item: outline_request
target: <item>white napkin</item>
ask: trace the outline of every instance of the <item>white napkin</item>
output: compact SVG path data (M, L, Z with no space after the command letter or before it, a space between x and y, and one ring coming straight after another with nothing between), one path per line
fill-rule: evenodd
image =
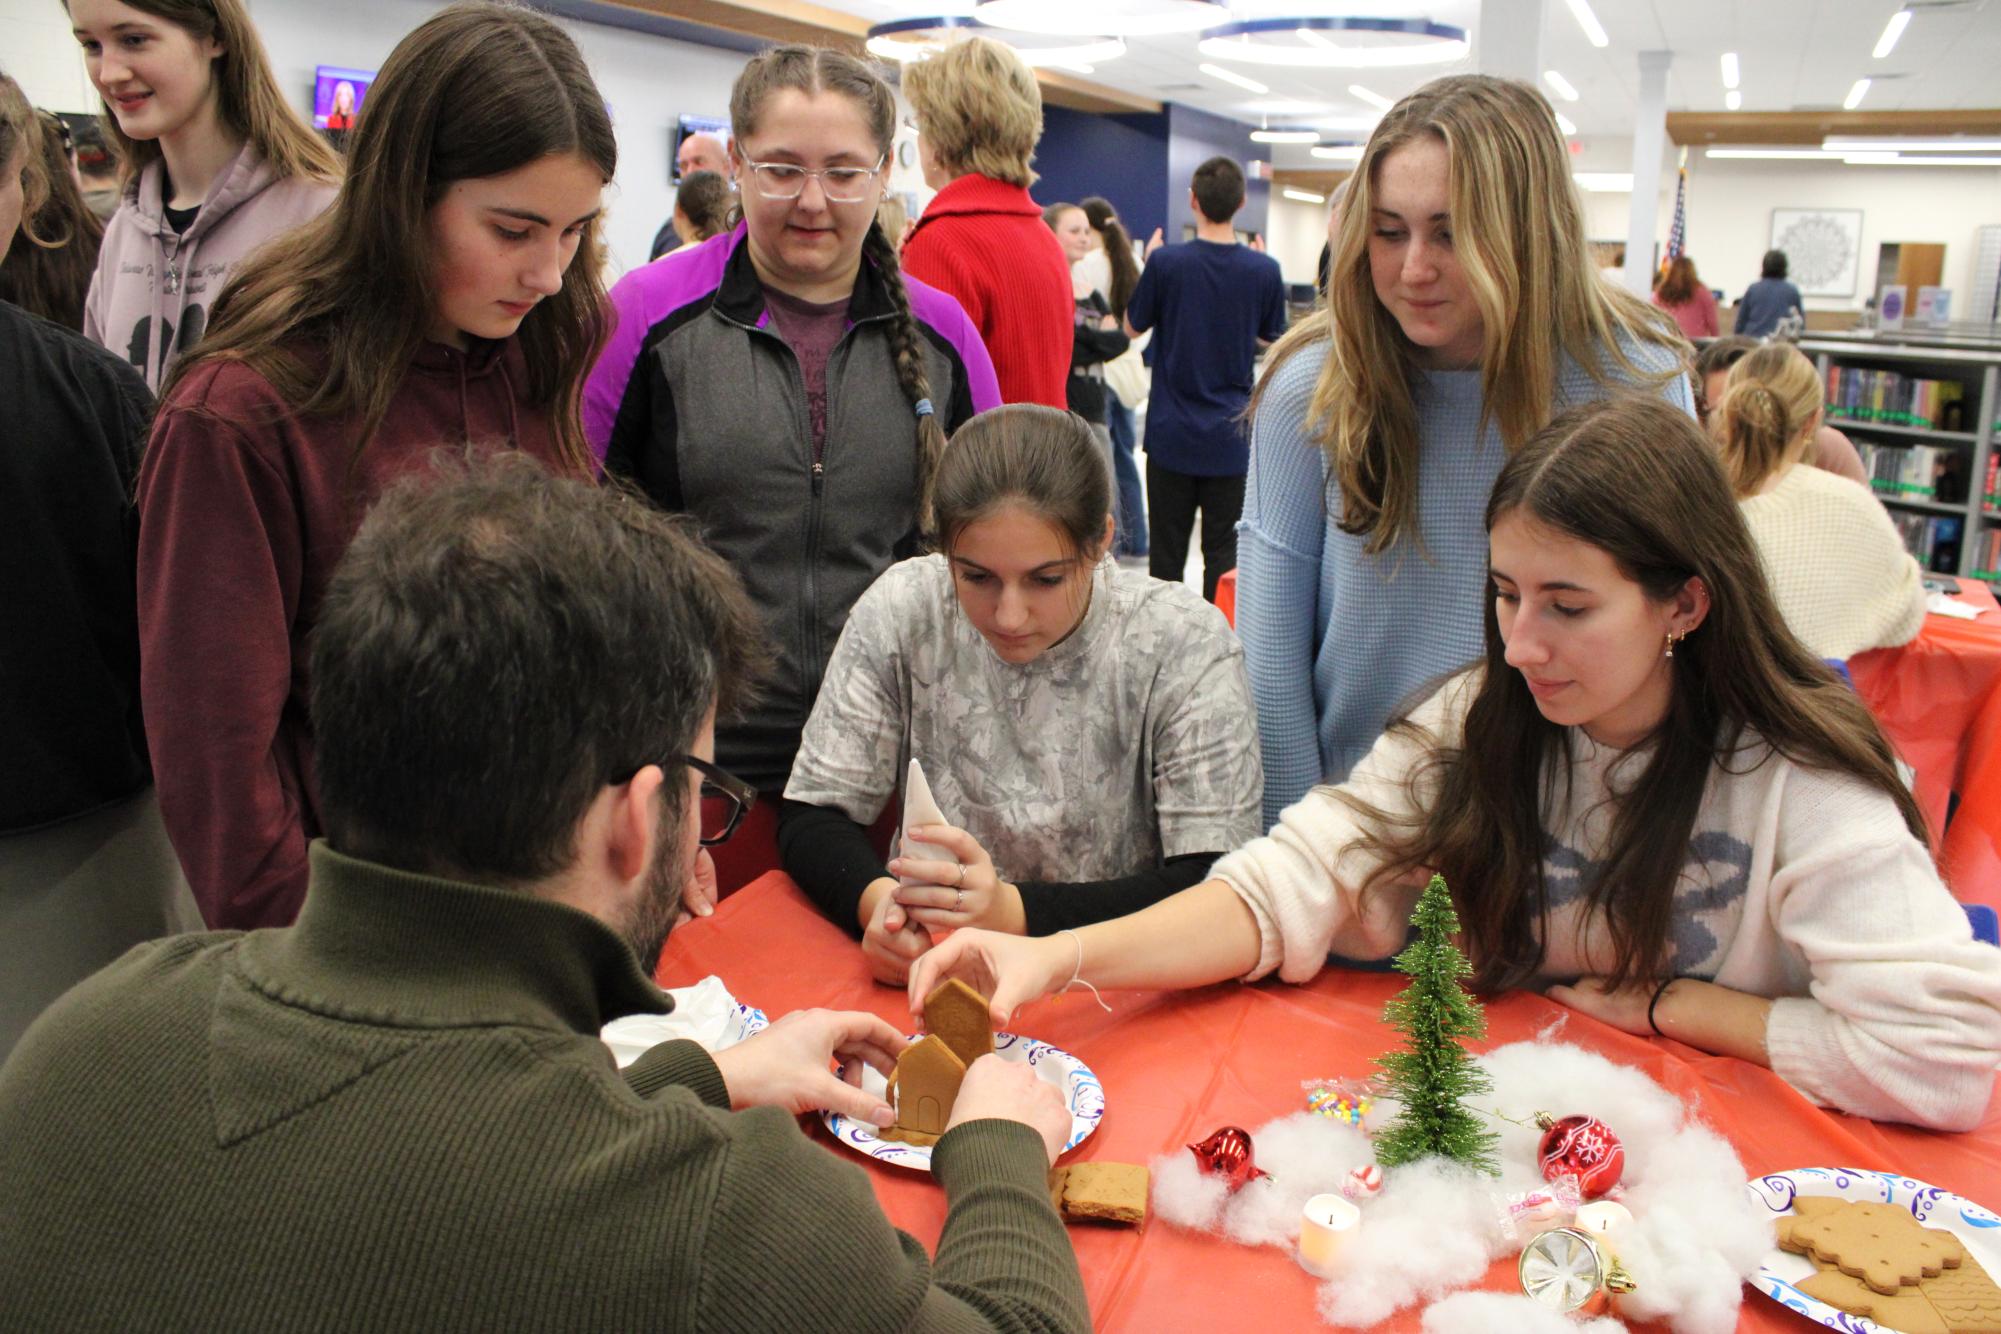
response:
M911 834L913 828L928 825L951 824L939 809L926 780L920 763L914 756L909 762L904 792L903 818L899 836L900 855L907 858L919 858L960 864L957 856L944 847L914 839ZM925 883L904 875L899 881L904 884Z
M616 1019L602 1029L600 1038L613 1052L618 1068L625 1068L651 1047L670 1040L691 1039L713 1053L743 1040L747 1035L746 1013L718 977L712 974L691 987L668 989L676 1004L671 1014L634 1014Z
M1934 591L1927 595L1927 610L1932 613L1963 619L1975 619L1980 615L1981 609L1959 599Z

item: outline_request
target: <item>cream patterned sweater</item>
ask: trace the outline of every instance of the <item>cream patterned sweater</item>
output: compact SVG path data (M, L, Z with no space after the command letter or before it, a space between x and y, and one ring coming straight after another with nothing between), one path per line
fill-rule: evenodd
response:
M1889 798L1850 779L1798 766L1760 745L1713 772L1691 838L1671 931L1673 972L1774 999L1765 1040L1773 1070L1815 1102L1859 1115L1943 1129L1970 1128L1984 1114L2001 1054L2001 951L1973 941L1967 920ZM1365 830L1361 818L1324 787L1287 809L1271 833L1218 862L1214 870L1253 910L1263 943L1249 981L1276 971L1287 981L1304 982L1318 973L1332 951L1353 958L1383 958L1402 947L1422 876L1362 894L1376 862L1354 844ZM1546 882L1552 910L1543 922L1546 982L1607 971L1610 950L1602 920L1581 912L1613 816L1607 795L1634 780L1645 753L1600 747L1575 728L1569 738L1574 780L1570 802L1547 818ZM1422 736L1386 733L1340 788L1395 816L1432 796L1410 791L1404 779L1428 744L1458 745L1475 672L1456 677L1412 716Z
M1901 541L1885 509L1870 492L1850 480L1806 464L1794 464L1769 491L1741 500L1741 508L1760 551L1780 610L1793 634L1817 657L1844 660L1862 651L1905 644L1918 634L1926 609L1920 569Z

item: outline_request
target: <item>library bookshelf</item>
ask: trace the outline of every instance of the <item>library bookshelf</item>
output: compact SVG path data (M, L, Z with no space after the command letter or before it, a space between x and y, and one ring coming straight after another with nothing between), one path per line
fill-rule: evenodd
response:
M1801 350L1816 360L1827 395L1826 421L1855 442L1876 490L1920 564L1936 572L1978 577L2001 585L2001 443L2001 339L1926 340L1921 334L1883 335L1866 332L1814 335L1800 341Z

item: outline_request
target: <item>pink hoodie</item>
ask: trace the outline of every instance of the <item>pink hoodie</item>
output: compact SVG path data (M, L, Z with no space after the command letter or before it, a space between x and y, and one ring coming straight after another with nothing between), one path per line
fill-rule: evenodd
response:
M164 165L148 164L129 188L107 227L85 307L83 333L92 340L132 362L156 393L172 361L197 341L206 327L208 309L242 259L264 242L315 217L333 201L338 187L305 177L280 179L248 142L216 184L185 235L177 235L164 218L163 204Z

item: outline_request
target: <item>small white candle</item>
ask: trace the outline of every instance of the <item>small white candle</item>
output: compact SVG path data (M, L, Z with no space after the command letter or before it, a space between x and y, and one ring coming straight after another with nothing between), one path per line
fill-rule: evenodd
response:
M1298 1252L1299 1263L1310 1272L1323 1277L1330 1275L1346 1242L1360 1223L1361 1213L1357 1206L1337 1193L1314 1195L1304 1206Z
M1577 1209L1573 1225L1579 1230L1609 1239L1614 1239L1635 1221L1630 1211L1620 1203L1609 1200L1597 1200L1582 1205Z

